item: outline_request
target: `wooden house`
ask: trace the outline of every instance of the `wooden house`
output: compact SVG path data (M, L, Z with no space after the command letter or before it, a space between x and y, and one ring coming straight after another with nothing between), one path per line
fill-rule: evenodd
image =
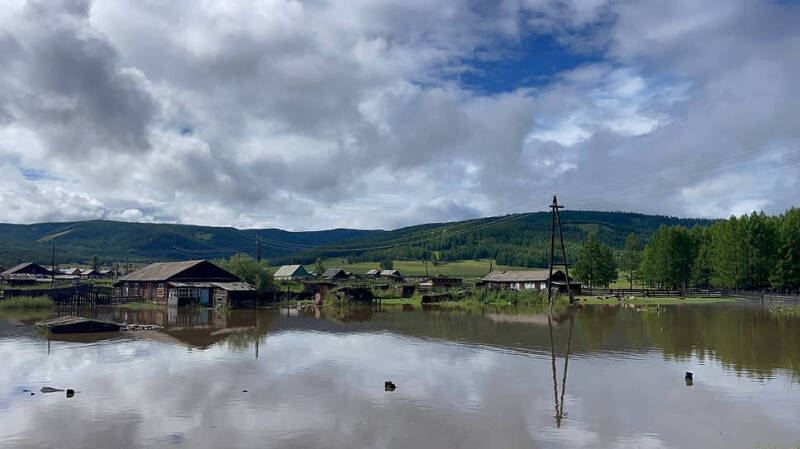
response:
M320 277L325 280L333 281L337 281L346 280L349 276L343 269L339 268L328 268Z
M312 276L310 274L302 265L297 264L295 265L283 265L274 273L273 278L276 280L291 280L291 281L304 279Z
M440 274L433 277L428 278L418 284L421 289L440 289L454 287L458 287L462 285L462 278L446 276Z
M229 292L226 287L217 284L244 283L241 279L224 269L206 260L193 260L180 262L156 263L148 265L119 279L115 284L120 296L139 297L142 301L179 306L194 304L209 306L216 301L218 288ZM229 297L229 293L225 293L222 297Z
M403 279L402 275L398 270L390 269L381 270L379 276L382 279L397 281L402 281Z
M365 277L370 278L379 278L380 276L380 270L376 269L370 269L365 273Z
M17 286L34 285L40 281L49 280L53 281L54 273L50 270L38 264L31 262L19 264L0 273L0 278L7 286Z
M546 290L548 285L549 269L543 269L541 270L497 271L491 272L480 281L482 285L495 288L501 288L517 290ZM567 293L567 281L565 273L560 270L555 270L551 280L553 285L560 292ZM581 286L579 282L575 282L570 279L571 288L574 293L579 294Z

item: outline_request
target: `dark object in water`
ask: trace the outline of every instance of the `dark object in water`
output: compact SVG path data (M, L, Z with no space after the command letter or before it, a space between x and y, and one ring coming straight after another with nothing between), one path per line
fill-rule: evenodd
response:
M685 375L685 379L689 379L689 380L693 379L693 373L691 372L686 372Z
M247 390L242 390L243 393L247 393L249 391Z
M692 386L693 384L693 373L691 372L686 372L685 375L685 382L687 386Z
M53 334L70 333L118 332L122 326L116 323L91 319L75 316L65 316L42 321L35 324L35 328L43 329Z
M64 391L63 389L59 389L50 387L42 387L40 390L41 393L49 393L60 392Z
M389 392L394 391L396 390L396 386L393 382L389 381L385 381L385 391Z
M67 398L71 398L75 395L75 391L72 389L67 389L66 392L66 396Z

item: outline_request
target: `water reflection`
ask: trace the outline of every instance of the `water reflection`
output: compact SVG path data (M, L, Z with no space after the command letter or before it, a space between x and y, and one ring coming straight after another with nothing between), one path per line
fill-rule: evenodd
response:
M504 310L427 311L387 305L367 308L237 311L84 309L58 312L123 322L160 325L162 330L127 333L98 341L53 341L48 355L47 341L33 334L31 324L40 317L0 314L0 423L0 447L254 447L732 447L752 447L757 443L789 448L799 439L795 425L800 418L798 375L800 330L799 321L774 317L760 309L731 305L634 310L615 307L587 307L572 312L531 309L519 314ZM77 388L76 396L23 395L24 388L35 391L44 386ZM694 386L688 389L681 378L687 370L695 373ZM383 382L392 379L398 390L387 394Z

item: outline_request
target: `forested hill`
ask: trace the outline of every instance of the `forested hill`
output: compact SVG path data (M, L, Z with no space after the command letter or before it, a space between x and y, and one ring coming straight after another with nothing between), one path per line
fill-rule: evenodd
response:
M388 258L392 259L462 260L493 258L500 264L534 267L547 265L549 256L551 219L550 212L537 212L450 223L427 224L403 228L387 232L378 232L349 243L325 246L309 251L301 251L290 257L275 259L274 263L288 262L292 260L310 263L318 256L329 257L333 256L346 257L350 262L375 261ZM619 212L575 211L561 211L561 217L568 256L574 261L578 249L590 232L594 232L600 241L616 249L621 249L628 235L633 232L646 241L661 225L710 226L714 220L702 219L692 219Z
M340 229L306 232L291 232L278 229L252 229L246 230L224 227L96 221L20 225L0 224L0 265L9 266L21 261L50 262L51 243L55 242L57 260L61 263L88 263L96 254L103 264L126 261L137 262L229 257L239 251L255 256L257 235L262 238L262 256L274 264L296 261L310 262L319 256L345 256L354 261L369 260L376 261L386 257L397 259L459 260L492 257L502 264L530 266L542 266L546 264L549 248L550 212L541 212L448 223L425 224L387 231ZM566 243L572 253L590 231L595 232L600 240L615 248L621 248L627 235L632 231L646 240L662 225L709 225L712 221L616 212L562 211Z
M345 229L303 232L291 232L278 229L254 229L242 230L233 228L185 225L137 223L106 221L87 221L81 222L31 224L27 225L0 224L0 264L7 267L22 261L35 261L49 264L51 259L51 244L55 241L57 262L62 263L89 263L96 254L103 264L128 261L135 262L182 260L193 258L215 258L228 257L237 252L244 252L255 257L257 236L273 243L262 245L262 256L267 259L290 255L296 253L295 246L303 247L337 243L365 237L377 231Z

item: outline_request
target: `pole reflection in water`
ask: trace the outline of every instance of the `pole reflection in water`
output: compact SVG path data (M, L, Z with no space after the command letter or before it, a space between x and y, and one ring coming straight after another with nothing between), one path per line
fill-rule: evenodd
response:
M564 366L560 398L557 377L556 359L552 320L552 307L548 314L548 325L553 377L554 401L554 405L556 424L560 428L562 420L564 416L564 405L568 364L571 347L571 342L574 328L575 312L571 311L569 315L570 322L565 354L564 361Z

